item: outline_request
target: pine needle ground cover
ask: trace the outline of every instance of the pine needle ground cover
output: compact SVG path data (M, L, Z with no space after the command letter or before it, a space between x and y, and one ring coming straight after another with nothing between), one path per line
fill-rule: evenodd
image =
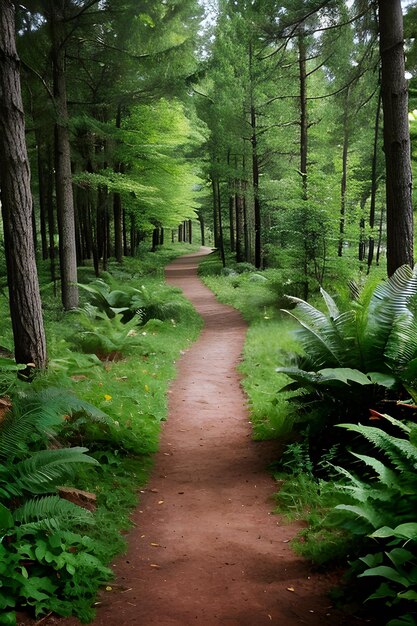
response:
M82 268L79 278L93 290L84 292L79 311L63 313L56 302L51 284L44 286L43 292L50 363L48 371L29 385L16 380L16 368L9 359L3 359L1 366L1 395L7 397L0 428L0 506L2 581L0 592L1 623L16 624L16 611L27 610L37 618L52 610L61 615L74 615L86 623L94 616L93 604L97 590L111 581L110 561L125 548L123 533L130 527L129 515L147 478L158 443L161 422L167 417L167 389L175 374L175 362L179 355L197 336L201 327L200 318L178 290L167 286L163 280L163 268L172 258L193 249L188 245L130 260L122 265L113 264L97 283L91 268ZM108 302L93 301L92 294L97 284L113 297L140 296L134 303L133 316L124 325L119 311L104 312ZM8 346L7 331L0 342Z

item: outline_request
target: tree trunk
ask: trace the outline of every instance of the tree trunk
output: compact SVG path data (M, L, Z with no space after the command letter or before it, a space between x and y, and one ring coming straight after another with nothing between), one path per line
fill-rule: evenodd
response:
M343 252L344 235L345 227L346 198L347 182L348 153L349 139L349 89L347 89L344 103L343 126L343 136L342 159L341 195L339 231L338 256L341 257Z
M116 192L113 195L113 206L114 228L114 239L115 257L117 262L122 263L123 259L123 214L121 197L120 193ZM119 102L116 115L116 128L121 129L121 105ZM117 162L114 168L115 172L119 173L123 173L123 163Z
M42 246L42 259L44 260L48 259L47 221L47 208L48 186L48 177L49 175L47 161L45 151L42 150L43 145L41 134L38 130L36 130L37 158L38 174L39 196L40 220L41 248Z
M192 244L192 220L190 219L189 218L188 223L189 243Z
M124 256L128 256L129 251L128 247L127 226L126 212L124 208L122 208L122 222L123 242L123 252Z
M405 77L403 22L401 0L379 0L380 53L382 66L381 81L384 122L384 146L386 169L387 231L387 270L390 277L398 267L404 264L413 265L413 226L411 161L410 152L410 138L408 118L408 89Z
M1 198L11 316L15 348L16 363L34 364L36 368L43 369L47 363L46 346L32 232L32 199L30 187L30 172L25 139L24 117L20 83L19 64L15 42L15 17L13 4L7 0L0 0L0 164Z
M213 205L213 220L214 240L214 244L215 248L220 248L220 232L219 217L219 213L221 213L220 200L220 193L219 184L213 175L212 178Z
M302 196L304 200L308 200L307 173L308 138L308 121L307 98L307 81L306 58L306 49L304 32L301 32L298 38L299 70L300 98L300 172L302 179Z
M200 215L198 219L199 219L200 224L201 238L201 245L204 246L205 246L205 231L204 218Z
M236 262L242 262L246 259L245 248L244 219L244 200L242 192L242 181L236 181L235 185L236 189L235 205L236 239L235 243L236 257Z
M257 121L253 89L254 91L253 66L253 54L252 45L250 42L249 49L250 86L250 97L251 101L250 106L251 143L252 149L252 178L254 201L254 223L255 245L255 264L256 268L260 268L262 264L261 239L261 210L259 194L259 163L258 154Z
M229 204L229 219L230 241L230 251L234 253L236 249L235 244L234 217L235 215L235 198L236 196L234 186L234 180L229 172L228 182ZM227 157L227 161L228 169L230 170L231 161L230 156L231 151L229 147Z
M62 303L66 310L78 307L77 268L75 228L70 146L69 138L65 66L65 35L63 31L64 11L64 1L50 3L52 8L50 25L51 29L54 101L56 114L55 131L55 160L56 194L58 221L60 258Z
M371 233L369 237L368 246L368 258L367 262L368 268L368 274L373 260L375 242L374 241L373 231L375 222L375 212L377 188L378 188L377 180L378 144L382 94L381 89L378 97L377 112L376 110L374 133L374 140L372 160L371 185L370 216L369 214L369 225L371 229Z
M159 228L155 227L153 230L152 235L152 246L151 251L155 253L159 244Z

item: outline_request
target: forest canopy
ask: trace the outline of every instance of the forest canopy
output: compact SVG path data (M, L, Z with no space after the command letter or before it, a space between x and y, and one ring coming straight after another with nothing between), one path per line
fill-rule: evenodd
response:
M389 276L402 264L413 264L412 150L409 144L415 133L414 96L416 6L409 1L314 0L276 3L265 0L203 3L196 0L153 2L86 0L33 0L16 6L3 0L2 66L20 75L22 117L11 133L24 133L30 201L26 198L25 237L35 237L25 265L36 269L36 258L49 263L52 282L59 280L64 309L78 307L77 266L92 262L97 275L108 267L108 259L134 255L149 237L154 250L168 235L170 240L190 238L192 221L198 220L201 240L219 249L224 263L229 253L236 261L280 269L290 295L308 297L337 276L346 278L386 263ZM12 218L17 209L9 209L8 178L13 163L5 147L1 177L5 248L9 276L13 271ZM16 124L4 114L1 126ZM5 37L15 41L16 51L9 48ZM24 362L36 361L35 355L25 354ZM11 172L11 179L24 175Z

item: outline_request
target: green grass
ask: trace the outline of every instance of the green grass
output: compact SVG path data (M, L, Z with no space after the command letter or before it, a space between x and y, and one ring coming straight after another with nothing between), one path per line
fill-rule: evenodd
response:
M47 268L42 266L40 274L44 281L42 290L49 359L49 370L36 378L30 388L41 390L51 387L74 392L78 398L90 402L109 416L103 421L91 418L82 413L64 417L62 428L58 434L58 441L65 446L86 446L101 465L79 469L71 486L94 493L97 497L96 525L84 532L94 541L94 554L105 564L110 563L114 556L125 549L124 534L131 524L130 513L138 501L141 488L146 484L152 464L152 457L158 446L161 422L167 418L167 391L176 374L175 363L180 353L196 339L203 323L191 305L177 289L163 284L163 269L174 257L196 250L199 246L184 245L163 247L156 253L146 253L138 259L125 259L121 266L112 261L109 265L109 274L104 273L103 278L123 289L123 286L144 287L155 304L155 315L161 314L163 319L152 319L134 329L134 342L124 344L120 360L99 360L96 355L86 354L76 349L77 342L73 340L80 332L77 314L62 311L59 295L55 296L48 280ZM12 396L26 384L16 381L14 372L3 371L0 377L1 391L9 390ZM95 279L92 267L83 267L80 272L80 279L85 283ZM11 340L10 326L4 324L0 344L10 346ZM90 609L80 608L73 609L80 619L91 619ZM3 295L0 305L6 312L7 302ZM89 300L84 292L81 297L81 305ZM97 320L97 328L100 335L100 320ZM93 579L88 585L95 587Z
M278 393L289 381L288 377L275 371L277 367L288 364L289 354L301 351L295 335L296 323L279 310L288 306L285 297L286 288L291 289L291 284L283 284L281 271L277 270L255 271L239 274L224 270L214 254L200 265L200 276L208 287L213 290L219 300L238 309L249 324L243 354L243 360L238 369L243 375L242 385L248 397L254 438L262 440L276 438L288 443L293 441L292 425L288 403L291 393ZM301 441L290 443L281 460L276 462L280 472L275 474L278 486L275 512L284 515L290 520L302 521L307 525L290 544L296 552L318 565L341 563L355 546L350 535L339 529L326 525L325 521L328 514L340 501L332 480L316 479L312 474L312 466L308 452ZM336 451L329 451L329 458L322 461L335 461L331 457Z
M276 367L283 364L283 351L293 351L298 348L293 335L294 326L291 320L283 319L264 320L256 322L249 327L243 353L244 359L238 368L244 377L242 383L244 389L249 399L254 438L259 440L283 437L291 432L292 422L288 417L288 399L291 394L285 393L277 394L278 390L286 385L288 381L288 377L275 371Z
M244 359L238 370L243 374L242 384L248 397L254 436L257 440L277 438L288 435L293 424L287 417L288 411L287 402L290 394L276 392L290 381L288 377L275 371L277 367L284 364L283 358L286 353L300 350L294 335L295 324L279 310L287 304L284 295L285 285L280 284L280 274L278 270L255 271L238 274L217 275L219 261L212 255L200 264L200 275L205 284L214 292L219 300L240 310L249 325L243 353ZM210 275L214 270L216 275Z

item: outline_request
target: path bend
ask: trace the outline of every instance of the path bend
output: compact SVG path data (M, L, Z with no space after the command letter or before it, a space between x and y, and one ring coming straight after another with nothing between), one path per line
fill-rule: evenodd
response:
M134 529L130 532L128 553L116 560L114 592L102 594L94 626L191 626L255 626L270 625L351 626L353 619L334 612L326 595L332 581L325 575L312 574L308 564L291 551L288 541L298 530L272 514L274 482L266 470L271 444L253 443L246 402L236 370L244 342L246 326L239 312L218 302L197 277L197 265L208 249L203 249L198 253L181 257L166 268L167 282L181 288L204 319L204 327L199 339L183 355L178 363L178 374L169 391L169 418L164 426L151 480L133 517Z

